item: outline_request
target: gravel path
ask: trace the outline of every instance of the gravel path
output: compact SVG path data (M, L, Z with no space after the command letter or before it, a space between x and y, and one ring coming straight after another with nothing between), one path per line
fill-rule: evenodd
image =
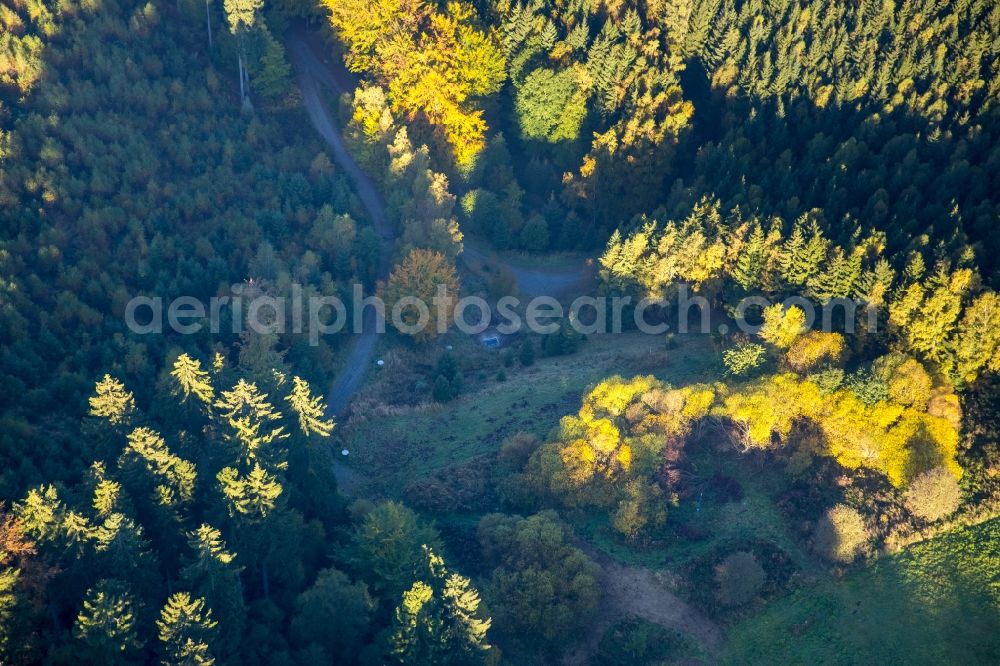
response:
M606 630L625 616L634 615L667 628L682 632L699 643L705 653L705 661L691 661L686 663L713 663L724 642L723 632L716 623L673 593L665 581L654 571L645 567L627 566L613 559L585 541L578 544L601 567L604 595L598 613L588 633L588 639L564 660L565 666L581 666L591 661Z
M384 204L373 182L354 160L336 128L336 124L322 100L320 92L322 85L338 95L350 91L343 87L349 78L335 76L333 71L312 52L307 40L296 35L289 43L288 52L296 72L306 110L313 125L333 151L337 164L350 178L357 194L382 241L379 264L379 278L387 277L391 267L391 258L396 238L395 231L387 221ZM362 332L357 335L336 379L326 396L329 416L338 416L342 414L359 388L370 365L378 339L374 309L368 308L365 313Z

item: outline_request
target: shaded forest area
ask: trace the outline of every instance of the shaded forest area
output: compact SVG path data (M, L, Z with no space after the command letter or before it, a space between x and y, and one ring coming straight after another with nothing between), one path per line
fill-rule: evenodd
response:
M3 230L0 332L3 377L2 494L11 497L36 480L76 476L88 465L73 429L95 377L109 371L127 380L145 397L156 384L163 363L193 342L207 354L212 344L233 344L232 326L213 340L206 329L193 340L131 335L124 326L127 300L137 295L208 298L233 293L230 286L255 277L260 293L287 294L293 281L313 292L351 294L347 283L374 278L379 248L375 232L362 219L346 178L338 174L293 102L288 64L276 95L263 85L256 114L242 113L236 83L237 41L217 14L214 47L208 48L202 8L195 3L174 5L111 3L4 4L5 75L0 90L0 215ZM336 340L328 336L318 348L291 334L280 345L290 361L305 368L330 368ZM268 74L265 51L250 70L251 86ZM222 321L234 319L227 308Z

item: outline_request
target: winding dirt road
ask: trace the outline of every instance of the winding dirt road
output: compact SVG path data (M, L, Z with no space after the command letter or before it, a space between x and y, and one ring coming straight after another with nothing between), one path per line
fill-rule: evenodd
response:
M296 73L306 111L314 127L332 149L336 162L349 177L381 240L379 268L379 279L387 277L391 269L391 261L396 239L396 231L386 218L384 202L374 183L352 157L321 95L323 87L339 95L353 92L355 81L336 56L326 59L317 54L315 40L303 30L292 32L287 44L287 50ZM497 260L482 250L466 245L462 257L465 262L493 262L509 271L523 294L529 297L547 295L557 297L587 293L593 285L594 271L590 263L566 269L535 269ZM374 310L366 310L362 331L357 335L343 364L343 369L327 394L328 416L339 416L347 409L353 396L360 387L371 364L378 339Z
M379 278L387 277L391 267L391 258L397 234L386 218L384 203L372 181L352 157L329 112L323 103L320 91L322 85L338 94L350 91L343 86L348 77L339 77L316 56L306 39L294 34L288 45L288 52L297 74L305 108L314 127L332 149L336 162L350 178L356 192L381 240L379 263ZM374 309L368 308L365 312L362 330L356 337L344 362L343 367L327 395L327 416L337 416L342 414L361 385L371 362L378 339Z

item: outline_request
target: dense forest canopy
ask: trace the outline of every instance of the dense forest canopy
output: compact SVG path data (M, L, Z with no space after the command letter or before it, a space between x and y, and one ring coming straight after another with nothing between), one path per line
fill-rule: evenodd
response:
M802 639L818 663L844 657L846 639L877 655L884 649L826 625L882 616L889 599L900 646L929 627L935 661L995 662L996 608L996 519L1000 498L1000 295L1000 4L992 0L649 0L633 4L607 1L249 0L0 0L0 536L0 663L542 664L570 658L600 664L781 662L776 629ZM252 329L234 305L223 305L222 330L143 336L125 325L132 297L178 298L378 295L391 306L415 298L509 295L523 274L612 297L696 300L695 314L727 322L698 336L600 342L562 322L553 333L496 336L497 350L452 330L437 312L428 329L370 338ZM335 419L322 390L338 377L354 378ZM789 299L859 309L815 321ZM775 304L754 309L755 332L735 330L750 295ZM941 573L949 552L965 569ZM882 585L877 603L855 588ZM650 315L677 326L666 307Z
M704 195L720 199L724 209L793 220L809 212L833 240L846 245L856 228L885 232L887 247L901 265L908 251L920 251L929 265L945 256L957 260L973 250L987 280L993 282L995 247L990 231L997 219L996 179L997 17L996 3L874 2L847 3L649 2L635 7L604 3L496 3L480 12L479 28L469 28L488 52L480 74L495 82L493 46L506 57L506 81L500 94L480 101L486 112L467 107L488 137L471 166L472 142L458 160L454 141L433 138L450 123L426 109L444 107L430 100L405 100L384 71L392 56L388 46L407 26L419 36L427 8L390 5L411 22L366 31L346 17L385 9L365 1L333 10L330 21L349 46L348 63L382 87L393 108L406 116L447 173L452 163L466 231L487 237L497 246L537 250L599 247L613 229L640 213L682 216ZM417 43L412 47L439 77L471 80L434 59L436 50ZM455 5L444 9L470 21L468 11ZM467 87L454 100L476 99L474 88ZM496 162L523 165L505 174Z
M274 294L286 293L294 281L318 292L337 292L354 280L373 280L379 251L374 232L361 221L351 190L313 136L279 120L298 113L286 100L290 84L286 62L283 87L274 101L266 101L267 85L260 92L267 116L242 115L229 78L235 43L217 30L214 51L194 29L200 8L146 5L4 4L4 53L19 54L6 71L0 104L4 141L0 163L3 237L2 306L4 443L4 494L45 472L78 467L72 435L33 417L66 407L77 414L97 372L116 371L142 391L154 384L172 341L161 337L134 337L125 330L123 315L126 302L135 295L211 297L254 277ZM315 348L289 338L281 342L291 361L329 364L331 338ZM267 69L256 62L249 68L252 88Z

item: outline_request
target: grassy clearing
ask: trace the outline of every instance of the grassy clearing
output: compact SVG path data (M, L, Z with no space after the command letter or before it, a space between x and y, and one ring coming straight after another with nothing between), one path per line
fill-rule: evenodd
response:
M474 240L470 243L467 238L465 243L489 259L499 260L508 265L520 268L551 271L568 271L576 269L587 261L595 261L594 255L588 253L565 251L536 253L521 251L495 251L486 244Z
M1000 548L1000 518L975 526L955 530L933 540L914 545L901 554L882 559L840 581L826 580L776 601L732 629L724 663L739 664L1000 664Z
M804 548L800 537L790 528L787 518L773 501L787 481L783 468L761 463L757 458L703 444L689 447L687 463L691 492L668 510L667 526L659 539L647 547L636 547L625 544L614 532L606 515L592 513L576 521L578 532L601 550L618 561L631 565L670 570L677 573L697 558L713 557L737 544L769 541L788 556L795 571L812 576L826 576L824 566ZM737 483L742 493L739 499L719 497L716 479L721 476Z
M588 386L612 374L628 375L650 373L677 385L706 380L716 371L719 361L706 336L678 336L678 348L667 350L662 338L630 333L621 335L595 336L571 356L539 359L532 367L509 369L507 382L487 382L469 387L468 392L447 405L421 405L394 409L343 425L340 433L344 443L351 451L351 464L374 480L377 490L392 495L398 494L407 481L426 476L441 468L487 453L495 452L504 438L518 431L528 431L543 435L558 423L559 418L578 409L581 396ZM495 364L500 367L500 351L495 351Z

